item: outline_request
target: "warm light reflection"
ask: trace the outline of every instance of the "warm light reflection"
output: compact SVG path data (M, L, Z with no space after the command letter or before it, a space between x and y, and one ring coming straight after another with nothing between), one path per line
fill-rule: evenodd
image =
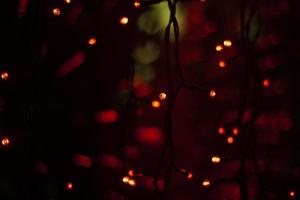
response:
M128 181L128 184L133 187L136 186L136 181L132 179Z
M216 94L215 90L211 90L209 94L210 97L215 97L216 95Z
M1 73L1 77L3 80L7 80L9 78L9 74L7 72L3 72Z
M234 127L232 133L233 131L233 134L237 136L238 134L239 136L239 128L238 127Z
M134 5L135 8L139 8L141 5L142 4L138 1L136 1L135 0Z
M205 180L202 182L202 186L205 187L209 187L211 183L210 182L209 180Z
M128 175L130 176L134 176L135 175L134 170L133 171L132 169L128 171Z
M66 189L71 190L73 189L73 183L69 182L66 184Z
M59 8L54 8L52 11L54 15L58 16L58 14L59 16L61 12Z
M224 40L224 42L223 43L225 47L231 47L232 46L232 42L229 40Z
M233 144L234 142L234 138L230 136L230 137L227 138L227 143L229 144Z
M96 45L97 40L96 39L95 37L91 37L88 41L88 44L92 46Z
M160 103L159 101L155 100L153 100L152 103L152 107L155 108L159 108L161 104Z
M211 159L212 162L217 164L218 163L222 162L221 161L221 158L218 156L213 156Z
M223 46L221 45L217 45L216 47L216 51L222 51L223 50Z
M222 61L219 61L219 67L223 68L226 67L226 62L224 60L220 60Z
M218 132L220 135L224 135L226 133L226 129L224 127L220 127L218 130Z
M67 4L71 3L71 0L65 0L65 3L69 3Z
M294 198L295 196L295 192L292 190L288 192L290 193L288 194L290 198Z
M119 20L119 23L122 25L124 25L128 24L128 20L129 21L128 17L123 16L123 18L122 16Z
M123 177L122 181L124 182L122 183L128 183L130 179L128 176L124 176L126 177Z
M165 92L164 94L163 92L159 94L159 99L163 100L166 99L167 96Z
M189 172L187 176L187 180L188 178L189 180L193 178L193 173L191 172Z
M1 144L4 146L6 146L10 144L10 140L8 138L4 138L1 140Z
M265 87L269 87L270 85L270 80L268 79L264 79L263 82L263 86Z

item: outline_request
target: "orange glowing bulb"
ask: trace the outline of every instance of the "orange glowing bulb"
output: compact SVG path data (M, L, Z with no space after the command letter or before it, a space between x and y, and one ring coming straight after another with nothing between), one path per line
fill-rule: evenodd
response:
M226 67L226 62L224 60L220 60L222 61L219 61L219 67L222 68Z
M55 16L57 16L61 14L61 12L59 8L54 8L52 11Z
M122 25L124 25L128 24L128 20L129 21L128 17L123 16L123 18L122 16L119 20L119 23Z
M270 80L268 79L264 79L263 82L263 86L265 87L269 87L270 85Z
M7 138L3 138L1 142L3 146L8 146L10 144L10 140Z
M65 3L69 4L70 2L71 4L71 0L65 0Z
M159 94L159 99L163 100L166 99L167 96L165 92L164 94L163 92Z
M233 130L233 134L237 136L238 134L239 136L239 128L238 127L234 127Z
M224 40L224 42L223 43L225 47L231 47L232 46L232 42L229 40Z
M142 4L138 1L136 1L135 0L134 5L135 8L139 8L141 5Z
M153 100L152 103L152 107L155 108L159 108L161 104L160 103L159 101L155 100Z
M128 183L130 179L128 176L126 176L122 178L122 180L124 183Z
M136 186L136 181L132 179L128 181L128 184L133 187Z
M88 41L88 44L92 46L96 45L97 40L96 39L95 37L91 37Z
M234 138L230 136L230 137L227 138L227 143L229 144L233 144L234 142Z
M224 127L220 127L218 130L218 132L220 135L224 135L226 133L226 129Z
M211 183L210 182L209 180L205 180L202 182L202 186L205 187L209 187Z
M221 158L218 156L213 156L211 159L212 162L216 164L221 162Z
M290 198L294 198L295 197L295 193L292 189L290 192L289 190L289 196Z
M1 77L3 80L7 80L9 78L9 74L7 72L3 72L1 73Z
M223 50L223 46L221 45L217 45L216 47L216 51L222 51Z
M216 94L215 90L211 90L209 94L211 98L212 96L212 98L216 96Z
M66 189L71 190L73 189L73 183L69 182L66 184Z

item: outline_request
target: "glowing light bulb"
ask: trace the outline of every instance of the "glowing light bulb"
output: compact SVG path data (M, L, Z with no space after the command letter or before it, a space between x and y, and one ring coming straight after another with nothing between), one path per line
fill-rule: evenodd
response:
M209 187L211 183L210 182L209 180L203 180L202 185L204 187Z
M153 100L152 103L152 107L155 108L159 108L161 104L160 103L159 101L155 100Z
M223 46L221 45L217 45L216 47L216 51L222 51L223 50Z
M290 190L288 194L288 195L290 198L294 198L296 194L295 193L293 190Z
M164 94L163 92L159 94L159 99L163 100L166 99L167 96L165 92Z
M193 174L194 173L190 172L187 174L187 179L191 180L193 178Z
M119 22L121 25L124 25L128 24L129 19L127 18L129 17L122 16L124 17L120 17Z
M129 185L133 187L136 186L136 181L132 179L131 178L128 182Z
M134 3L134 7L137 8L139 8L141 5L140 1L135 1Z
M215 90L211 90L209 94L209 96L213 98L214 96L215 98L216 94Z
M9 76L10 75L6 72L2 72L1 74L1 78L4 80L8 80Z
M126 176L122 178L122 180L124 183L128 183L130 179L128 176Z
M262 84L263 84L264 87L269 87L270 85L270 80L268 79L264 79Z
M232 133L233 131L233 134L237 136L238 134L239 136L239 128L238 127L234 127Z
M95 37L91 37L88 41L88 44L92 46L96 45L97 40L96 39Z
M59 8L54 8L52 11L55 16L57 16L61 14L61 12Z
M223 60L221 60L221 62L220 60L218 64L220 68L222 68L226 67L226 62Z
M222 135L226 134L226 129L224 127L220 127L218 130L218 132L221 136Z
M8 146L10 144L10 140L7 138L3 138L1 141L2 145L4 146Z
M134 169L133 171L132 169L128 171L128 175L130 176L134 176L135 174Z
M233 144L234 142L234 138L230 136L227 138L227 143L229 144Z
M73 183L72 182L68 182L66 185L66 189L71 190L73 189Z
M211 159L212 162L216 164L221 162L221 158L218 156L213 156Z
M65 3L69 4L70 2L71 4L71 0L65 0Z
M232 42L229 40L224 40L224 42L223 43L225 47L231 47L232 46Z

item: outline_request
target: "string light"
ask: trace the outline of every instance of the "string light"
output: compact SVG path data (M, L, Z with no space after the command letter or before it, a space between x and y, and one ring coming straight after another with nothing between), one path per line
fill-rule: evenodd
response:
M218 64L220 68L222 68L226 67L226 62L223 60L221 60L221 62L220 60Z
M59 8L54 8L52 11L55 16L57 16L61 14L61 12Z
M233 134L237 136L238 134L239 136L239 128L238 127L234 127L233 130Z
M224 42L223 43L225 47L231 47L232 46L232 42L229 40L224 40Z
M129 17L122 16L124 17L120 17L119 22L121 25L124 25L128 24L129 19L127 18Z
M227 143L229 144L233 144L234 142L234 138L231 136L230 135L227 139Z
M128 183L130 179L128 176L126 176L122 178L123 183Z
M204 187L209 187L211 183L210 182L209 180L203 180L202 185Z
M218 156L213 156L211 159L212 162L216 164L221 162L221 158Z
M2 72L1 75L2 80L8 80L9 76L8 72Z
M159 108L161 104L160 103L159 101L155 100L153 100L152 103L152 107L155 108Z
M217 95L216 94L215 90L211 90L209 93L209 96L213 98Z
M264 87L269 87L270 85L270 80L268 79L264 79L262 84L263 84Z
M159 94L159 99L163 100L166 99L167 96L165 92L164 94L163 92Z
M70 2L71 4L71 0L65 0L65 3L69 4Z
M133 187L136 186L136 181L132 179L131 178L128 182L129 185Z
M4 146L8 146L10 144L10 140L8 138L4 138L1 140L1 144Z
M220 127L218 130L218 132L220 135L224 135L226 133L226 129L224 127Z
M223 46L221 45L217 45L216 47L216 51L222 51L223 50Z
M96 45L97 40L96 39L95 37L91 37L88 41L88 44L92 46Z
M69 182L66 184L66 189L71 190L73 189L73 183Z
M288 195L290 198L294 198L295 196L295 192L292 190L290 190Z
M134 7L137 8L139 8L141 5L140 1L135 1L134 3Z

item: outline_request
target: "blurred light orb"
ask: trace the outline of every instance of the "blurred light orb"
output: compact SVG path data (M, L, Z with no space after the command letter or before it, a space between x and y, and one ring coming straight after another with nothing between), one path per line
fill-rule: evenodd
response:
M71 0L65 0L65 3L69 4L70 2L71 4Z
M132 179L131 178L128 182L129 185L133 187L136 186L136 181Z
M122 182L124 183L128 183L130 179L128 176L126 176L122 178Z
M152 107L155 108L159 108L161 105L159 101L155 100L153 100L152 103Z
M135 174L134 169L133 171L132 169L128 171L128 175L130 176L134 176Z
M224 40L224 42L223 43L225 47L231 47L232 46L232 42L229 40Z
M61 14L61 10L58 8L54 8L52 11L55 16L57 16Z
M204 187L209 187L211 183L210 182L209 180L203 180L202 185Z
M140 1L135 1L134 3L134 7L137 8L139 8L141 5Z
M218 130L218 132L220 135L224 135L226 133L226 129L224 127L220 127Z
M290 198L294 198L296 194L295 195L295 191L291 190L290 190L288 194L288 195Z
M159 94L159 99L163 100L166 99L167 96L166 93L163 92Z
M222 68L226 67L226 62L224 60L220 60L222 61L219 61L219 67Z
M222 51L223 50L223 46L221 45L217 45L216 47L216 51Z
M96 45L97 41L98 40L94 37L92 37L88 40L88 44L92 46Z
M4 146L8 146L10 144L10 140L7 138L3 138L1 141L2 145Z
M231 136L230 135L227 139L227 143L229 144L233 144L234 142L234 138Z
M187 174L187 179L191 180L193 178L193 174L194 173L190 172Z
M9 76L8 72L2 72L1 75L2 80L8 80Z
M120 17L119 22L121 25L127 25L129 21L128 17L122 16L124 17Z
M66 189L71 190L73 189L73 183L72 182L68 182L66 185Z
M216 164L221 162L221 158L218 156L213 156L211 159L212 162Z
M239 135L239 128L238 127L234 127L232 132L234 132L232 133L236 136Z
M270 86L270 80L268 79L264 79L263 82L263 86L267 88L268 87Z
M209 96L213 98L216 96L216 91L215 90L211 90L209 93Z

